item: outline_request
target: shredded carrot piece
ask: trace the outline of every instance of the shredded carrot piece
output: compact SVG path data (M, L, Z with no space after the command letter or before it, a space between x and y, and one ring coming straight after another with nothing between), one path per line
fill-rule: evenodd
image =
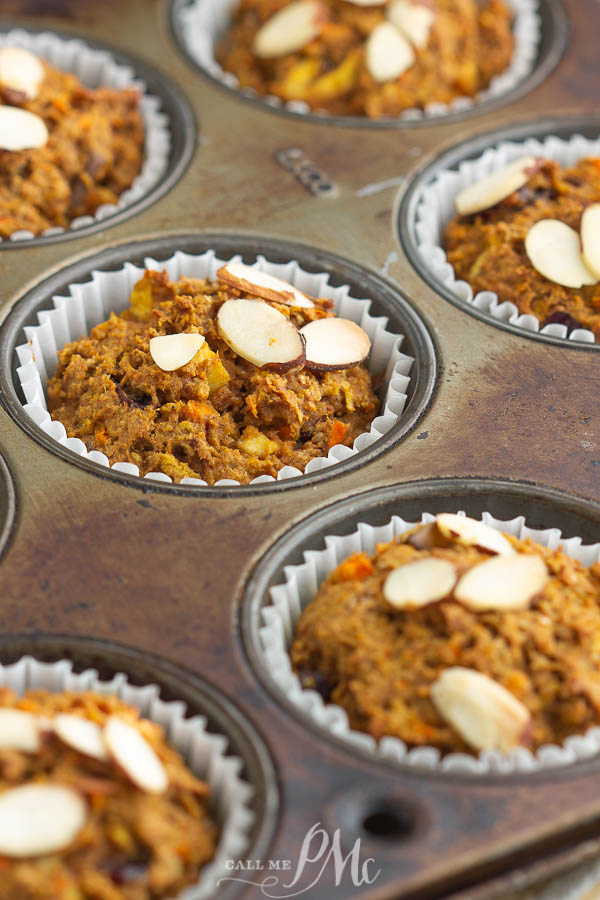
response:
M351 556L338 567L335 572L336 580L346 581L365 578L372 574L374 570L371 562L366 553L356 553Z
M348 430L348 425L338 421L334 421L329 439L328 450L329 450L334 446L343 442Z

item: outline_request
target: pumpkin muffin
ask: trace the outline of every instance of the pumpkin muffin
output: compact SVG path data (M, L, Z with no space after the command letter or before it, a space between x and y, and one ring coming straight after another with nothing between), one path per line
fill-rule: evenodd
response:
M600 202L600 158L585 158L571 166L562 166L554 160L524 157L465 190L463 197L457 196L457 207L468 211L453 218L445 229L445 251L457 278L468 282L475 293L489 291L496 293L500 302L509 301L516 305L520 313L534 315L543 327L552 323L564 324L569 332L578 328L587 328L600 340L600 265L597 261L600 245L597 226L589 229L589 247L585 246L585 222ZM586 273L587 264L582 269L578 259L587 250L588 265L595 267ZM486 195L492 177L499 191ZM548 269L547 250L553 246L549 259L552 264ZM469 210L482 204L483 208ZM475 198L480 194L481 203Z
M208 810L209 787L194 776L178 753L166 744L161 726L140 717L138 711L112 696L31 691L21 698L6 688L0 691L0 894L4 900L152 900L174 897L198 879L201 868L214 857L219 831Z
M101 205L116 203L120 195L132 185L142 168L144 144L144 124L139 110L139 90L104 87L92 90L81 84L75 75L59 71L44 60L18 47L5 47L0 50L0 213L0 237L7 238L16 231L25 230L37 235L53 227L67 228L74 218L94 214Z
M252 88L260 95L274 95L285 101L303 101L312 108L333 114L371 117L397 116L407 109L421 108L434 103L447 104L459 97L474 97L509 65L514 49L511 11L503 0L423 0L391 0L369 5L342 0L241 0L230 29L217 48L217 59L224 70L235 74L242 88Z
M570 734L579 734L600 723L600 563L587 569L563 552L505 535L475 520L452 514L440 514L434 523L418 526L389 543L378 545L374 554L358 553L348 558L331 573L300 617L291 649L292 664L304 687L318 690L326 701L340 705L347 712L351 727L379 738L393 735L412 747L430 745L445 753L497 749L505 752L522 745L534 751L545 743L561 743Z
M63 423L69 436L81 438L89 449L104 452L111 463L127 461L139 467L140 473L163 472L177 482L186 477L201 478L211 484L223 478L245 483L260 475L275 475L286 465L303 470L312 458L326 455L335 444L352 445L357 436L368 430L379 410L378 381L371 378L366 364L371 340L356 323L334 316L330 299L309 298L285 282L242 264L230 263L220 269L218 281L184 278L173 284L165 272L148 271L133 289L128 309L93 328L89 336L70 343L60 351L58 369L48 384L48 408L53 418Z

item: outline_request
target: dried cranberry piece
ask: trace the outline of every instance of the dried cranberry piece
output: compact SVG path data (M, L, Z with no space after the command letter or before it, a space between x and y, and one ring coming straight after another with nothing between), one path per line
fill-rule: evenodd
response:
M541 328L553 323L562 324L567 327L567 334L576 329L585 327L568 313L564 311L558 310L549 315L541 324Z
M322 697L325 702L329 702L331 695L332 689L327 680L321 673L310 670L300 670L299 677L303 688L317 691Z

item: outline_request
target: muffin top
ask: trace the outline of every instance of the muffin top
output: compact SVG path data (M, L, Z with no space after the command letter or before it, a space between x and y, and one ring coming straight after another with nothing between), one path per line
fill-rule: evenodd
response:
M8 689L0 689L0 864L3 900L124 900L155 900L175 897L184 887L195 882L203 865L213 858L219 831L208 810L209 787L190 772L180 755L166 743L162 727L139 716L138 711L110 694L29 692L21 698Z
M44 60L18 47L0 48L0 204L2 211L0 222L0 237L8 237L15 231L26 230L38 235L52 227L67 227L75 217L94 214L100 205L116 203L121 193L130 187L142 168L145 129L139 109L139 93L137 89L118 90L107 87L91 90L82 85L75 75L59 71Z
M439 0L420 2L409 0L382 0L364 4L355 0L241 0L230 28L217 49L217 57L223 69L234 74L243 88L252 88L261 95L272 94L286 101L303 101L313 108L337 115L396 116L410 108L423 108L432 103L448 103L460 96L473 96L488 86L492 78L508 66L514 49L511 12L503 0Z
M457 214L449 223L444 234L448 261L453 267L457 278L467 281L475 292L494 291L500 300L515 303L521 313L535 315L542 327L552 323L564 324L569 332L578 328L587 328L600 338L600 158L583 158L572 166L564 167L554 160L527 156L519 158L500 170L468 187L457 196Z
M480 522L452 514L440 514L434 523L418 526L389 543L378 545L373 556L358 552L333 570L299 618L291 650L293 665L305 688L314 688L347 711L351 726L375 737L396 736L411 746L432 745L444 753L527 747L533 750L599 724L600 712L600 563L588 569L562 552L504 535Z
M359 325L334 315L331 300L308 297L286 282L235 262L220 268L218 281L184 278L173 284L165 272L148 271L133 289L128 309L93 328L89 336L67 345L59 354L59 368L48 384L49 411L63 424L70 436L81 438L89 449L104 452L111 463L123 460L137 465L142 473L161 471L177 481L185 477L201 478L210 483L226 478L245 483L260 475L275 476L284 465L294 466L301 470L316 456L325 456L335 444L351 446L358 435L368 430L381 405L365 362L371 342Z

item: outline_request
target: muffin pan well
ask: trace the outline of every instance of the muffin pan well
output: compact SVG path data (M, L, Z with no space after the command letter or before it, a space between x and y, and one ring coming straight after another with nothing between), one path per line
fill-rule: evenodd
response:
M561 0L515 0L509 3L515 14L516 49L511 64L507 70L494 78L490 86L473 99L468 97L458 98L449 105L437 103L425 108L407 110L401 116L375 119L357 116L339 116L313 110L303 101L284 102L275 96L260 97L252 88L241 88L235 75L223 70L215 58L214 49L226 29L232 11L236 6L236 0L170 0L170 24L177 43L188 58L204 75L223 88L252 103L291 116L317 122L372 128L401 128L430 123L434 119L453 122L511 102L531 90L547 76L557 64L564 50L568 36L568 26Z
M275 773L267 751L259 736L232 703L209 684L157 658L144 657L127 647L87 639L57 638L31 638L4 634L1 644L0 684L20 694L30 690L67 691L113 694L140 709L142 715L163 726L169 744L178 749L194 772L210 784L212 800L211 812L222 830L213 870L182 895L189 900L202 900L215 896L213 881L228 874L227 861L265 850L272 835L277 812L278 791ZM238 893L234 885L228 885L218 896L233 897Z
M17 303L0 332L0 346L4 347L6 371L13 370L13 383L0 383L0 387L18 421L45 446L74 463L109 476L132 480L132 464L116 464L116 468L100 467L93 453L88 455L80 441L67 438L48 417L42 395L43 388L33 363L36 355L45 357L40 372L51 374L54 350L69 340L69 326L81 330L80 313L65 314L65 307L77 305L70 300L54 303L61 312L54 328L48 318L53 296L77 296L84 311L88 329L125 306L133 284L142 276L146 264L159 269L164 259L174 281L182 275L196 275L205 271L213 278L218 267L237 253L251 263L261 254L271 263L295 264L293 280L310 293L334 298L342 315L355 316L373 337L373 374L386 373L381 390L382 410L368 434L360 435L352 449L341 446L332 450L328 457L312 460L305 474L281 472L277 482L263 477L246 488L261 491L317 480L361 464L394 445L413 428L431 401L436 379L436 355L428 330L406 299L380 279L350 262L312 248L249 237L185 236L125 246L81 262L49 278ZM149 473L146 477L162 485L171 480L160 473ZM29 358L31 373L15 368L24 363L24 351ZM190 478L177 489L199 490ZM232 482L214 485L217 495ZM28 404L25 410L19 401L26 390ZM98 272L110 272L102 283ZM33 322L42 324L42 328L27 328ZM80 283L90 281L87 294ZM309 272L326 272L324 278ZM335 284L346 286L338 293Z
M0 45L21 47L41 57L60 70L72 73L88 88L107 87L121 88L136 87L140 92L140 109L145 126L146 140L142 170L130 188L122 194L117 203L100 207L94 216L84 216L74 220L68 228L52 228L36 238L31 232L16 232L7 240L0 239L0 250L17 247L42 245L97 232L119 222L152 204L175 184L189 164L195 147L195 120L186 97L171 80L148 63L108 46L62 33L35 28L9 27L0 22Z
M460 511L520 538L530 536L545 546L555 547L564 539L566 552L588 566L598 561L600 554L600 506L548 490L532 490L507 482L448 480L418 482L371 491L332 505L300 522L271 548L254 571L246 589L242 614L242 631L252 663L264 684L287 709L328 740L342 743L348 752L359 752L382 764L435 773L451 779L471 776L526 775L553 776L559 767L570 766L591 758L600 766L600 754L592 734L587 745L560 750L545 748L532 759L515 754L503 758L499 754L470 759L456 753L443 758L429 746L408 751L399 740L387 738L378 743L367 734L350 728L343 710L308 690L303 690L291 667L288 653L297 619L328 574L350 554L363 551L370 555L378 543L387 542L422 520L423 514Z
M528 884L599 852L598 760L579 762L548 774L461 777L391 764L325 733L289 705L269 676L255 630L269 588L328 534L350 533L361 520L379 527L397 510L405 519L448 508L506 519L522 514L534 528L555 527L590 544L598 540L600 516L600 359L593 345L525 335L510 325L496 328L481 312L469 316L413 264L409 241L399 234L393 207L398 185L409 204L423 173L449 153L449 167L483 152L491 142L575 131L597 138L597 29L600 13L596 0L538 0L544 25L537 68L514 92L475 108L416 123L336 121L276 110L217 83L191 62L173 31L174 4L167 0L123 0L91 5L72 0L3 0L1 27L48 31L106 49L132 66L159 98L163 83L183 98L180 166L159 197L91 227L39 241L3 242L0 305L0 452L10 471L6 504L0 474L0 524L14 520L0 559L0 593L4 632L0 639L0 665L28 653L53 660L69 657L108 676L120 669L139 682L156 681L168 699L181 698L228 736L256 789L257 829L247 855L262 862L266 870L237 872L243 883L222 884L220 890L249 900L261 892L247 883L280 877L271 893L286 894L307 832L319 821L332 839L338 828L344 856L361 840L361 862L371 858L374 883L354 884L348 867L337 887L333 870L307 872L294 888L317 900L396 900L520 900L514 884ZM38 316L73 284L90 282L92 270L115 271L150 256L161 262L179 251L197 255L211 247L225 260L239 251L249 263L260 254L277 263L296 258L307 272L329 272L332 285L348 284L354 297L366 297L404 338L402 351L412 358L410 394L398 429L336 467L281 483L216 488L170 485L113 471L78 457L46 436L23 410L14 351ZM300 159L305 182L314 173L336 189L318 196L283 162ZM291 860L292 874L268 870L277 860Z
M545 120L507 128L495 133L489 132L447 150L417 174L403 199L399 210L398 225L400 239L407 254L417 270L441 296L468 312L498 326L526 336L560 343L565 346L597 344L593 332L584 328L574 329L567 338L567 327L561 324L550 324L542 328L535 317L522 315L513 303L500 303L495 292L483 291L475 295L467 282L458 280L446 258L442 245L444 229L454 214L454 198L461 189L517 158L528 154L556 160L562 165L573 165L581 158L600 154L600 120L594 118Z

